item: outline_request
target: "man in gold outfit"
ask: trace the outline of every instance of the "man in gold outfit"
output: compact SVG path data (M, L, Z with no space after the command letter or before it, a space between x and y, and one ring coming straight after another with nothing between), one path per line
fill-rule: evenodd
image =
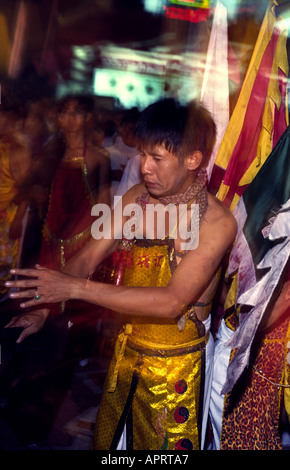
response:
M131 188L120 201L122 217L114 217L120 209L117 204L111 220L112 225L111 236L91 240L79 254L68 262L63 273L38 266L36 270L13 271L36 279L13 281L12 285L27 289L13 295L19 298L33 298L22 303L22 307L74 299L82 300L119 312L122 316L124 326L117 339L114 354L109 368L97 417L92 449L163 450L197 450L203 448L208 409L208 391L210 387L211 371L209 366L213 347L213 340L210 334L210 317L212 301L216 289L221 262L233 243L236 235L236 222L229 210L207 191L206 167L215 141L215 126L208 112L194 101L184 106L172 99L166 99L145 108L138 122L136 132L144 182ZM114 273L115 285L92 281L87 275L114 251L116 260ZM150 238L148 234L147 208L156 209L158 205L164 208L175 207L179 224L173 232L169 211L165 212L163 237L158 232L158 217L153 218ZM193 247L186 243L184 232L189 239L195 230L199 238L198 243ZM196 221L191 217L193 204L199 204L199 216ZM135 236L130 237L130 230L123 236L129 221ZM181 223L184 229L184 219L187 230L179 230Z

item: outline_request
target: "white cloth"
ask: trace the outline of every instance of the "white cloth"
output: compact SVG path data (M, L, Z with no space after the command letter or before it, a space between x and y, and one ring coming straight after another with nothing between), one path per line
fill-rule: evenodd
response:
M204 448L205 438L208 421L209 408L210 402L210 394L212 379L213 369L214 347L214 342L212 336L210 332L210 336L206 346L206 354L205 377L204 398L203 415L201 435L201 450L205 449ZM126 450L126 423L124 429L118 444L117 450ZM209 331L211 323L211 315L204 322L206 333Z
M248 366L250 351L256 332L275 290L278 285L284 269L290 256L290 198L281 208L277 214L269 232L269 240L276 242L271 249L267 251L264 257L257 266L257 269L266 272L257 283L241 294L237 299L237 303L244 306L246 305L252 307L251 310L243 314L241 310L239 317L239 326L229 342L228 346L232 349L238 349L228 368L227 375L227 379L222 393L228 393L233 387L244 370Z
M228 35L227 12L227 8L218 0L216 6L208 47L200 100L202 104L206 107L211 114L216 124L217 130L216 142L207 169L209 180L211 175L215 159L229 121L229 91L228 68Z
M110 147L106 147L110 155L110 164L112 171L117 170L124 171L124 170L129 160L134 157L138 152L137 148L127 146L119 136L116 139L115 144ZM116 180L111 181L111 197L113 202L113 198L117 193L119 187L120 181Z
M211 391L213 376L214 352L214 341L211 332L206 348L206 354L205 375L204 394L203 415L201 435L201 450L204 450L205 439L208 422L209 410L210 405ZM211 315L203 322L207 332L209 331L211 324Z
M231 348L228 344L234 332L228 328L222 319L216 338L214 349L213 374L210 397L209 415L211 420L213 431L214 442L209 450L220 450L220 440L222 425L222 421L225 395L221 393L226 381Z
M111 168L114 170L124 169L129 159L136 155L138 152L136 147L130 147L123 142L122 137L118 136L115 141L115 142L112 146L106 147L110 155Z
M140 155L138 154L128 160L119 185L116 195L123 196L133 185L141 183L142 179L140 168Z

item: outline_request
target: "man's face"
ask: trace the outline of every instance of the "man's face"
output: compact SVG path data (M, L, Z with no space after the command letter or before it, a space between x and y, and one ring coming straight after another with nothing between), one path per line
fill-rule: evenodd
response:
M136 144L135 140L134 131L135 125L132 123L129 123L122 125L119 130L119 133L124 143L128 146L133 148Z
M61 127L64 131L71 132L77 132L83 129L87 118L87 114L81 109L77 100L70 100L64 107L58 116Z
M174 195L186 190L189 184L189 173L186 164L186 160L181 163L177 156L170 152L162 145L158 145L149 149L143 149L140 151L141 165L141 172L146 186L150 195L157 198L160 196Z

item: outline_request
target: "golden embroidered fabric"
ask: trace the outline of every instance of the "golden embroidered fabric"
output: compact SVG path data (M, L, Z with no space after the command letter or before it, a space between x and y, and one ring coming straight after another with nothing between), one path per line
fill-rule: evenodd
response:
M186 323L181 332L175 320L152 318L137 316L124 317L125 325L117 340L114 356L109 368L97 417L92 448L98 450L113 449L112 443L116 437L116 431L121 424L126 422L126 431L133 438L132 450L199 450L199 432L200 390L206 340L204 326L196 317L192 308L185 312ZM139 240L132 245L131 262L127 264L124 276L124 285L148 287L153 286L166 286L176 265L173 243ZM127 419L132 412L132 421Z

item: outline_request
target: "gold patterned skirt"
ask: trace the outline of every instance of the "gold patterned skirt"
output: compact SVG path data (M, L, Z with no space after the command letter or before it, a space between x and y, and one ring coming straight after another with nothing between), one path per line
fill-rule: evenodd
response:
M204 325L196 318L193 308L184 313L185 323L181 329L174 320L161 320L154 318L131 317L125 324L117 340L114 355L109 368L97 417L92 446L94 450L112 450L116 449L126 423L126 450L198 450L200 446L200 437L204 376L206 339ZM165 243L147 245L144 240L143 247L141 242L133 247L130 261L125 271L124 284L130 286L166 285L174 268L172 264L174 260L172 248Z

